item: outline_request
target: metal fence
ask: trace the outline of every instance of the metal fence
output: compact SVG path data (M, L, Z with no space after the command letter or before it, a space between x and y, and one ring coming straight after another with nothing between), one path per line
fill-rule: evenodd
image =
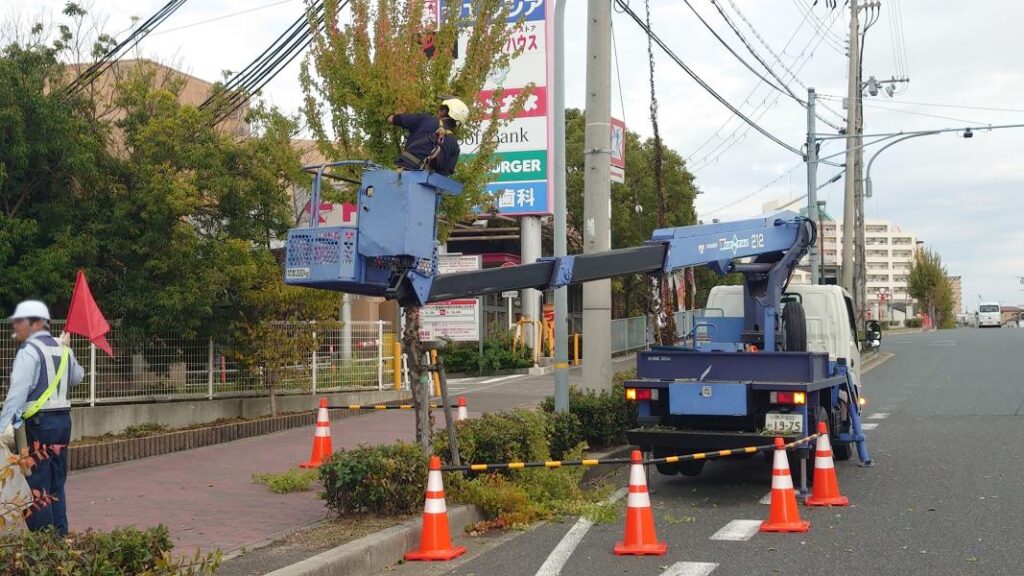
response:
M265 376L260 368L249 365L231 345L208 340L189 340L178 334L151 334L137 340L143 344L130 345L119 338L119 330L115 327L107 336L117 355L112 359L79 336L72 336L72 349L86 372L84 382L72 390L73 404L126 403L168 400L267 395L268 391ZM276 390L287 393L318 393L345 390L390 388L394 381L394 351L395 334L391 322L353 322L334 330L317 330L308 351L301 354L303 361L287 366ZM0 342L0 393L6 394L11 366L17 350L16 341L8 338ZM59 334L64 324L63 319L51 322L51 333ZM10 333L9 323L2 322L0 328Z
M611 338L612 354L619 354L648 348L654 341L653 327L655 326L655 320L653 316L639 316L634 317L611 320ZM686 340L691 334L694 325L709 312L703 309L680 311L674 313L674 318L677 334L680 340Z

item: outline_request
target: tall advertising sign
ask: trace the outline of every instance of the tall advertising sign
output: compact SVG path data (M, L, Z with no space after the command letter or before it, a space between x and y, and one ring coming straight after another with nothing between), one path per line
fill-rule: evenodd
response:
M494 203L499 213L507 215L543 215L552 213L553 207L551 168L553 164L553 116L549 101L553 70L552 34L553 0L506 0L507 14L506 23L508 34L504 49L508 53L521 52L519 56L512 59L507 69L494 71L477 97L477 105L490 108L497 89L503 90L498 96L502 107L502 118L506 118L510 106L528 85L533 83L534 87L526 99L523 109L498 132L498 145L495 153L497 164L487 190L494 198ZM479 134L463 133L460 139L463 155L471 157L476 153L479 143ZM475 17L473 2L462 0L462 18ZM464 55L468 35L462 34L458 54ZM452 0L439 0L439 10L443 10Z

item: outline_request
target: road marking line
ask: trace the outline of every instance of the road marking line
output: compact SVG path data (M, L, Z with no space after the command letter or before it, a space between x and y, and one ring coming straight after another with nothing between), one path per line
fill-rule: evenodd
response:
M718 563L696 562L677 562L661 573L661 576L708 576L718 567Z
M873 430L877 428L878 427L878 423L862 423L861 428L862 426L862 430Z
M549 555L536 574L536 576L558 576L579 544L594 524L591 520L581 517L569 530ZM612 503L622 498L626 493L626 488L620 488L606 501Z
M768 493L759 500L759 503L765 505L769 505L771 502L771 492Z
M936 341L931 344L932 347L940 347L944 346L948 347L957 345L957 341Z
M492 378L481 381L480 384L489 384L503 381L521 377L522 375L517 374L515 375L511 375L499 377Z
M879 412L877 413L871 414L868 418L868 419L875 420L882 420L887 418L890 414L886 412Z
M509 383L510 379L523 377L526 375L514 375L510 377L503 377L498 379L499 381L486 386L474 387L468 389L462 394L471 394L496 387L505 385ZM493 380L489 381L493 383ZM484 382L481 382L482 385Z
M748 541L753 535L757 533L762 523L760 520L732 520L722 528L711 536L709 540L738 541Z

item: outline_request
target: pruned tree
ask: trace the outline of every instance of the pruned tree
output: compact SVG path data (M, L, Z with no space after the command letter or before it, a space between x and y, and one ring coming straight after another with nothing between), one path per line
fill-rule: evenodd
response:
M506 69L518 52L507 49L508 29L505 0L478 0L446 4L454 8L438 15L431 12L436 3L413 0L323 0L324 27L317 27L309 54L302 64L300 78L305 95L305 118L323 156L336 159L366 159L389 167L398 156L405 135L386 121L391 113L436 111L441 96L455 96L470 104L471 115L455 136L475 133L478 146L473 158L462 158L453 177L465 186L461 195L444 197L439 216L439 234L443 239L453 224L470 216L475 209L489 204L484 188L491 176L499 129L519 112L529 94L528 89L505 103L502 90L495 90L490 101L481 104L477 97L495 71ZM404 343L414 384L420 382L422 349L418 342L419 310L407 309ZM417 418L417 440L428 451L431 431L424 418ZM426 394L415 384L413 402L419 407L426 405ZM311 25L315 25L317 14L310 5Z

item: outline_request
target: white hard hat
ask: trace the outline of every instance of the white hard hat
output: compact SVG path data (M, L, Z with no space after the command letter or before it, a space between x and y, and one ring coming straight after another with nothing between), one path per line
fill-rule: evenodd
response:
M465 122L468 118L469 114L469 110L466 104L461 100L457 98L447 98L442 101L442 105L448 107L448 116L460 124Z
M50 320L50 314L46 304L37 300L27 300L18 304L14 312L9 319L13 320L31 318L36 318Z

